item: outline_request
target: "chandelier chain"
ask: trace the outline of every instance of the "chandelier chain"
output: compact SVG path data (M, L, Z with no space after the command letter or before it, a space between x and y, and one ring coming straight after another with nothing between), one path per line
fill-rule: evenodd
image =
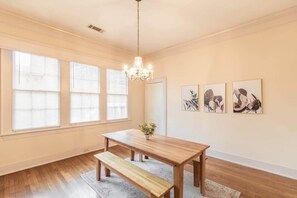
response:
M137 1L137 54L139 57L139 17L140 19L139 12L139 1Z
M148 65L147 68L144 68L143 65L142 57L140 57L140 15L139 2L142 0L136 0L137 2L137 55L134 59L134 63L133 67L129 68L129 66L125 64L123 68L123 71L130 80L148 80L153 78L153 69L151 64Z

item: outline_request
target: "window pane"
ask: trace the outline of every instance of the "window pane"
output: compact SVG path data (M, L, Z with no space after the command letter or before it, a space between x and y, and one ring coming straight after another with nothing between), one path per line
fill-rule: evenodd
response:
M128 81L126 75L120 71L108 69L107 72L107 120L119 119L128 118Z
M123 72L116 70L107 69L107 93L110 94L128 94L128 81L126 76Z
M13 110L13 130L19 130L30 129L47 127L58 126L60 121L59 108L60 74L60 69L59 62L57 59L26 53L14 51L13 54L13 91L14 95Z
M89 65L72 62L70 64L70 78L71 92L75 92L94 93L100 93L100 71L98 67Z
M74 109L81 108L81 94L77 93L72 93L71 96L71 109Z
M13 129L16 130L29 129L46 127L59 126L59 93L51 92L22 91L14 91L14 123Z
M76 93L75 93L71 93L71 123L87 122L94 121L98 121L99 119L99 94Z
M91 95L89 94L81 94L81 104L82 108L90 108L91 106Z
M59 63L57 59L34 55L26 53L20 52L13 52L13 63L14 61L13 68L13 88L23 90L56 91L60 91L60 80Z
M32 109L37 110L42 110L46 109L46 93L44 92L32 92Z
M36 75L44 75L45 73L46 62L46 58L44 57L33 55L31 55L31 74Z
M95 94L92 94L91 97L91 107L97 109L95 108L99 109L99 95Z
M81 122L86 122L91 121L90 116L90 108L82 108L81 111Z
M80 108L78 109L71 109L71 123L76 123L81 122L81 109Z
M59 101L59 94L57 93L47 92L46 95L46 109L58 109L60 108Z
M128 105L127 100L128 97L125 95L108 95L107 101L108 99L107 110L107 118L108 120L117 119L121 119L126 118L128 117L128 113L127 109Z
M97 108L91 108L90 111L90 120L94 121L99 120L99 109Z
M31 92L23 91L15 91L14 94L14 109L21 110L30 110L32 109L32 105L31 107L32 101Z
M50 58L46 58L46 63L47 67L45 68L46 70L46 74L49 74L54 76L60 73L59 70L59 64L57 64L57 60L55 59Z
M45 111L46 115L46 126L57 126L59 122L60 117L59 114L59 110L57 109L49 109Z
M45 111L43 110L33 110L32 113L32 128L39 128L44 127L46 126L46 122Z
M15 110L14 113L14 130L28 129L31 128L31 110Z

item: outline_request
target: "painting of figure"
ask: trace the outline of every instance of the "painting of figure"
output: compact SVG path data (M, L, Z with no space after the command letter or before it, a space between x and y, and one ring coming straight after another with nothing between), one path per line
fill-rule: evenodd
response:
M223 83L221 84L205 85L204 88L204 112L215 113L224 113L225 111L225 84Z
M182 104L182 110L187 111L198 111L198 85L190 85L186 86L183 86L182 89L182 94L181 92L182 98L181 96Z
M233 112L236 113L248 113L253 114L262 113L262 85L261 80L250 80L248 81L244 81L234 82L233 85Z

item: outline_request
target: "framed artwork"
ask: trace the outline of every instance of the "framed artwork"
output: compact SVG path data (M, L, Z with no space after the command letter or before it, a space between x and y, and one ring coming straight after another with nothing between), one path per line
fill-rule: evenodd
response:
M208 85L204 85L204 92L203 90L204 96L204 112L211 113L224 113L225 111L225 88L225 83L221 83L223 84L216 84Z
M198 85L186 85L188 86L183 86L182 89L181 96L182 110L187 111L197 111L199 110L198 105Z
M247 81L243 81L233 82L233 112L236 113L244 113L253 114L262 113L262 81L260 80L249 80Z

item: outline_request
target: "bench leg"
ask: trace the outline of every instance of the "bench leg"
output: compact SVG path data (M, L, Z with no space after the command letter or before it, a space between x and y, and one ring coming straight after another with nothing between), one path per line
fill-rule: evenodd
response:
M193 173L194 185L195 187L199 187L200 173L200 163L197 161L193 160Z
M130 160L133 161L134 161L135 153L135 151L131 150L130 156Z
M164 196L164 198L170 198L170 191L168 191Z
M104 151L108 151L109 145L109 139L107 138L105 138L104 143L105 144ZM110 176L110 170L106 168L105 169L105 176L108 177Z
M101 177L101 162L98 160L96 160L96 177L97 181L100 181Z
M110 170L107 168L103 169L105 170L105 175L106 177L110 177Z
M145 155L145 159L149 159L149 157Z
M143 162L143 154L139 153L139 161L142 162Z

